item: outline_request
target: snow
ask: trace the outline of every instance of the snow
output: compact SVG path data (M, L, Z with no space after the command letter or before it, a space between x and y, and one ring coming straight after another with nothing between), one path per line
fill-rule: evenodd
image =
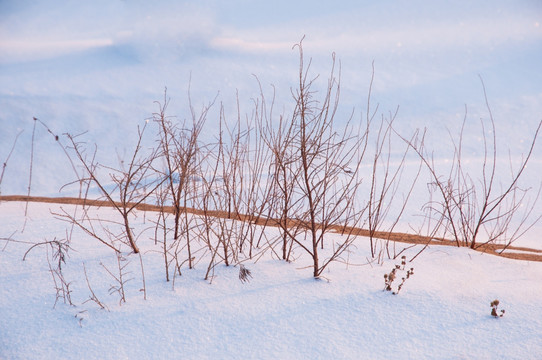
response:
M542 352L542 315L539 303L542 292L540 285L541 263L510 260L465 249L431 246L410 264L416 271L397 296L383 290L383 276L399 261L387 260L382 264L366 264L370 253L366 239L356 239L355 249L349 256L349 264L335 263L320 281L311 278L310 259L298 252L294 263L286 263L267 255L256 262L244 262L254 277L245 284L238 280L238 267L219 265L211 282L203 280L207 266L203 259L193 270L185 269L174 285L165 281L160 248L144 235L141 239L148 300L143 300L141 272L137 256L131 255L130 267L132 280L127 283L126 302L119 306L118 295L107 293L112 280L99 262L113 269L115 256L110 249L76 231L73 236L64 270L65 278L71 282L73 307L58 301L54 310L55 293L53 281L49 274L45 246L37 247L28 253L25 261L21 260L29 244L4 241L0 261L0 315L1 319L0 354L3 359L26 359L79 358L83 359L164 358L338 358L349 359L368 358L383 359L392 357L402 359L419 358L536 359ZM58 212L60 205L31 203L25 231L14 235L13 240L37 242L65 236L62 229L67 225L53 218L50 212ZM2 228L9 232L20 228L24 219L25 203L1 202ZM93 290L109 310L102 310L93 302L85 302L90 294L85 282L83 262ZM506 314L497 320L490 316L490 302L498 298ZM138 217L136 229L147 228L153 214ZM114 210L103 208L98 211L103 217L114 218ZM411 248L406 253L409 257L418 252L420 248Z
M457 134L466 115L465 167L479 172L483 154L480 119L489 119L480 76L496 123L499 179L505 179L527 151L542 113L542 4L533 0L461 1L445 3L423 0L389 2L345 1L338 3L316 1L155 1L95 1L87 3L60 1L0 1L0 161L5 161L16 136L22 131L7 165L0 189L2 195L27 193L34 116L44 122L64 142L64 133L80 134L90 148L97 143L97 158L112 165L132 148L138 128L159 109L154 101L162 101L165 87L170 98L169 115L188 119L188 87L196 109L217 97L229 119L236 119L236 94L243 112L250 112L251 99L258 96L257 75L268 97L276 86L276 113L288 112L298 69L298 54L291 46L304 38L305 56L312 58L312 71L325 81L333 51L341 62L342 79L340 120L355 110L354 120L364 117L373 61L376 71L371 106L384 115L400 106L395 128L407 137L416 129L428 128L426 141L440 170L445 171L453 155L448 133ZM143 300L141 269L138 256L129 256L133 280L127 283L127 303L119 305L117 293L108 294L112 280L100 263L113 270L117 260L110 249L75 230L64 272L73 289L73 306L57 303L45 246L36 246L21 260L32 244L66 238L69 226L52 215L61 205L30 203L27 217L24 203L0 201L0 359L235 358L421 358L536 359L542 357L541 263L505 259L465 249L431 246L412 262L415 273L398 296L383 291L383 277L397 261L371 262L367 240L359 237L348 255L350 264L334 263L323 276L329 281L311 279L310 260L298 249L294 263L280 262L269 251L259 260L245 262L254 278L244 285L238 279L238 267L218 265L211 283L204 280L208 259L204 256L192 271L186 268L174 284L166 282L160 252L147 232L141 239L148 300ZM36 126L31 194L43 196L74 196L74 187L62 187L75 178L63 151L44 127ZM427 196L426 179L415 190L412 202L397 230L412 231ZM533 189L531 200L540 184L542 145L538 143L520 186ZM514 244L542 249L540 222ZM90 284L110 311L100 309L89 297L82 264L87 268ZM218 107L214 108L203 137L215 139ZM490 317L490 302L498 298L507 314L497 320ZM142 232L153 215L149 213L134 219ZM419 162L409 157L405 177L412 176ZM114 217L112 209L100 208L100 218ZM411 258L421 249L414 247L405 252ZM542 214L541 201L532 215Z

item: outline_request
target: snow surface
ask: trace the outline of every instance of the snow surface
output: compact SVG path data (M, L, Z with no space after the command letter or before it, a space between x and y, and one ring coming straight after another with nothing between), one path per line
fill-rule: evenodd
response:
M48 270L46 246L35 247L21 260L30 243L1 242L3 250L0 254L0 359L50 359L67 358L90 359L263 359L357 359L361 358L384 359L538 359L542 353L542 308L538 305L542 294L540 283L542 263L510 260L463 249L431 246L410 264L416 271L397 296L383 290L384 277L398 261L386 260L383 264L367 263L370 252L367 241L360 237L349 255L344 257L349 263L336 263L325 273L323 281L311 278L310 259L297 250L295 263L286 263L272 257L270 252L257 261L244 262L254 277L246 284L238 280L238 267L217 266L211 283L203 280L208 263L204 259L192 270L185 269L174 285L166 283L159 243L155 245L148 231L140 237L148 299L143 300L141 270L137 256L129 255L132 280L126 286L126 303L120 305L117 293L109 294L108 289L113 282L100 263L114 270L115 257L111 249L75 230L64 269L66 280L71 282L73 307L58 301L54 309L55 296L54 283ZM25 231L14 234L12 240L32 242L65 238L67 224L55 219L50 212L59 212L60 205L30 203ZM0 226L7 234L20 230L24 223L24 203L2 202ZM83 272L84 263L93 290L109 310L102 310L93 302L85 302L90 295ZM490 316L490 302L498 298L506 314L498 320ZM140 214L135 221L137 232L149 226L154 214ZM105 208L98 210L102 218L115 219L115 210ZM406 251L409 258L419 251L417 246ZM69 212L73 206L62 205Z
M384 115L400 106L395 128L406 136L418 128L428 128L427 142L439 166L446 167L452 155L448 132L458 133L467 108L466 165L477 171L483 155L479 120L489 118L479 75L484 82L496 126L501 174L505 179L510 161L517 166L542 115L542 2L534 0L515 0L439 2L424 0L385 2L361 1L201 1L95 1L86 3L55 0L0 1L0 161L5 161L16 137L22 130L0 185L1 195L27 193L33 117L41 119L56 135L85 133L83 140L98 147L98 159L112 163L132 148L137 127L159 109L154 102L163 100L165 86L171 99L169 115L187 119L187 87L197 108L218 96L229 119L236 120L236 93L244 113L250 111L251 99L258 96L257 75L269 97L275 85L277 113L289 110L298 67L298 53L291 47L304 36L305 56L313 58L312 71L326 78L334 51L342 66L341 103L338 119L344 119L355 108L355 118L362 119L365 110L373 60L376 71L371 103ZM509 260L461 249L431 247L413 262L416 272L398 297L382 291L384 275L394 263L367 265L367 242L358 240L351 261L362 266L335 264L325 275L331 282L312 280L304 257L289 265L266 256L255 264L247 263L255 278L248 285L238 282L237 268L218 266L212 285L202 280L207 266L203 263L176 280L175 290L165 282L159 254L148 252L144 258L149 300L143 300L137 259L132 259L133 275L127 303L119 306L116 297L108 294L110 280L99 263L113 264L111 251L81 235L74 238L65 274L73 283L76 307L59 304L53 309L55 294L43 247L33 248L25 262L20 260L32 243L66 237L66 224L54 220L48 209L56 205L30 204L30 217L23 233L24 203L0 203L0 238L11 237L29 244L10 242L0 253L0 358L383 358L510 358L533 359L542 358L541 264ZM43 127L38 126L35 133L32 195L73 196L73 189L61 187L75 178L63 152ZM538 144L521 187L537 189L542 171L542 144ZM426 199L422 180L400 230L408 230ZM81 263L85 262L91 282L111 311L100 310L89 301ZM542 248L540 223L515 244ZM508 312L498 321L489 316L489 303L497 297ZM217 106L204 135L213 140L216 133ZM417 162L411 158L411 168L416 170ZM542 214L542 203L533 214ZM154 247L145 239L145 250ZM104 218L110 210L99 210Z

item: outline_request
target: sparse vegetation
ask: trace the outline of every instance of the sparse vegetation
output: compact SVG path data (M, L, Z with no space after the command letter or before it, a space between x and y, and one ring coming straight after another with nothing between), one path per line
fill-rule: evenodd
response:
M55 307L59 300L62 300L64 304L74 305L71 297L72 289L70 289L71 284L72 283L65 278L63 270L63 266L66 265L66 261L68 257L68 253L71 248L68 240L64 239L57 240L56 238L50 241L39 242L29 247L23 256L22 260L24 261L31 250L39 246L45 245L47 263L54 285L55 292L56 292L54 306Z
M248 269L242 264L240 264L239 267L239 278L241 282L246 283L244 282L249 282L252 277L251 271Z
M384 290L392 292L393 295L398 295L406 281L414 274L414 268L406 269L406 256L403 255L401 258L401 265L396 264L390 273L384 274L384 279L385 283ZM394 282L397 278L401 277L401 281L394 289Z
M108 292L118 295L120 304L127 301L125 286L135 276L127 269L132 255L137 254L141 268L142 292L146 299L144 263L138 242L153 240L150 252L159 252L163 258L166 282L183 275L183 267L193 269L202 259L206 267L205 280L212 281L218 264L239 266L239 281L248 282L253 276L243 263L257 261L265 254L289 262L303 254L309 256L313 278L319 278L332 262L340 261L360 234L369 238L372 261L382 263L385 257L395 259L402 254L391 247L393 231L405 212L414 187L423 178L422 165L428 171L429 197L424 208L428 233L426 246L437 236L474 249L481 245L503 243L507 247L542 216L528 223L538 196L526 209L519 210L529 190L519 187L519 181L532 155L542 122L537 127L528 152L508 184L497 185L497 147L493 117L486 98L490 121L482 121L484 158L480 177L476 178L463 167L463 129L455 141L451 170L447 176L440 174L424 142L427 133L399 134L394 128L397 110L376 121L377 108L371 105L373 70L365 115L356 123L353 111L348 119L341 119L341 128L336 125L341 89L341 63L332 55L330 73L324 85L320 84L318 75L311 74L311 60L305 59L302 40L293 47L300 54L296 85L291 91L293 105L291 113L275 114L275 88L270 104L258 79L259 93L247 115L243 117L237 94L237 120L226 119L226 107L215 98L196 111L188 88L188 121L167 114L170 101L166 91L153 116L137 129L136 143L129 158L119 157L117 166L97 160L98 146L85 144L78 135L65 134L70 146L61 145L60 140L41 120L34 118L33 143L37 123L45 127L67 156L79 182L81 207L70 213L63 208L53 216L69 223L72 231L77 228L114 251L117 270L102 263L102 269L114 280ZM49 267L55 281L56 299L71 304L71 287L61 271L70 242L55 241L32 244L27 252L39 245L47 245ZM384 275L385 290L397 295L414 272L402 255L400 264ZM91 215L90 187L98 189L102 203L116 210L116 216L107 219ZM408 180L403 173L408 153L414 151L421 164ZM157 212L148 227L136 230L132 222L149 210ZM205 124L212 121L217 125L214 141L204 142L201 137ZM88 299L102 308L107 308L91 287L85 267L86 284L90 293ZM156 126L155 146L143 146L148 126ZM395 162L390 158L394 136L404 139L403 149L396 153ZM19 133L5 162L0 177L0 186L9 159L17 141ZM34 151L32 146L28 190L30 196ZM520 217L519 228L511 229L511 222ZM485 128L489 122L492 136L488 139ZM268 225L278 228L277 232L265 232ZM498 301L492 303L492 314L497 312ZM331 240L331 234L341 234Z
M428 184L430 198L425 207L426 213L432 218L435 227L427 232L433 235L438 233L445 238L451 238L459 246L468 246L473 249L485 244L504 244L505 248L509 246L542 218L542 214L532 217L534 209L542 190L542 182L531 201L527 201L527 194L531 194L530 189L521 187L520 181L531 158L542 127L542 120L538 123L531 141L528 152L523 156L520 164L514 169L513 163L509 164L509 181L502 183L497 182L498 173L505 173L498 168L498 148L495 124L482 80L483 91L489 120L480 119L483 150L482 164L475 173L467 171L464 166L464 134L468 110L465 107L465 115L461 129L457 138L451 138L454 145L450 168L446 171L439 171L431 154L423 148L424 141L423 137L417 141L404 139L419 156L432 178Z
M491 316L493 316L495 318L503 317L505 313L505 310L503 309L500 310L500 314L498 309L500 302L499 300L495 299L490 303L491 309Z
M117 269L116 274L102 263L100 264L106 271L111 277L114 280L112 285L110 285L109 292L111 294L118 293L119 301L119 306L126 302L125 285L135 278L129 277L132 273L126 269L129 264L129 260L120 252L115 253L117 262Z
M2 193L1 189L2 181L3 181L7 166L15 148L17 142L19 138L22 133L22 131L20 131L15 137L11 148L3 163L1 172L0 173L0 196Z

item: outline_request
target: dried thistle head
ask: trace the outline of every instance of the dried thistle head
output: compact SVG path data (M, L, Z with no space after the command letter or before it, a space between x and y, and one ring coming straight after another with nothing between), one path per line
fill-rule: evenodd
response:
M243 264L240 264L239 277L240 281L244 283L250 281L249 277L250 278L252 278L251 271L246 268Z
M501 317L505 314L505 309L501 310L500 314L497 313L498 307L499 303L500 304L499 300L496 299L490 303L491 309L492 307L491 314L492 316L496 318Z
M392 282L395 280L395 271L392 271L388 276L389 281Z

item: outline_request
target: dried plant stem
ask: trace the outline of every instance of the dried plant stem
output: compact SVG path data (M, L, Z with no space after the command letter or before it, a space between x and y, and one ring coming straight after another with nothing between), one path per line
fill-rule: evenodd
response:
M22 134L23 130L22 130L16 135L10 150L6 158L3 163L2 168L2 170L0 174L0 196L1 194L1 187L2 183L8 163L14 150L19 137Z

